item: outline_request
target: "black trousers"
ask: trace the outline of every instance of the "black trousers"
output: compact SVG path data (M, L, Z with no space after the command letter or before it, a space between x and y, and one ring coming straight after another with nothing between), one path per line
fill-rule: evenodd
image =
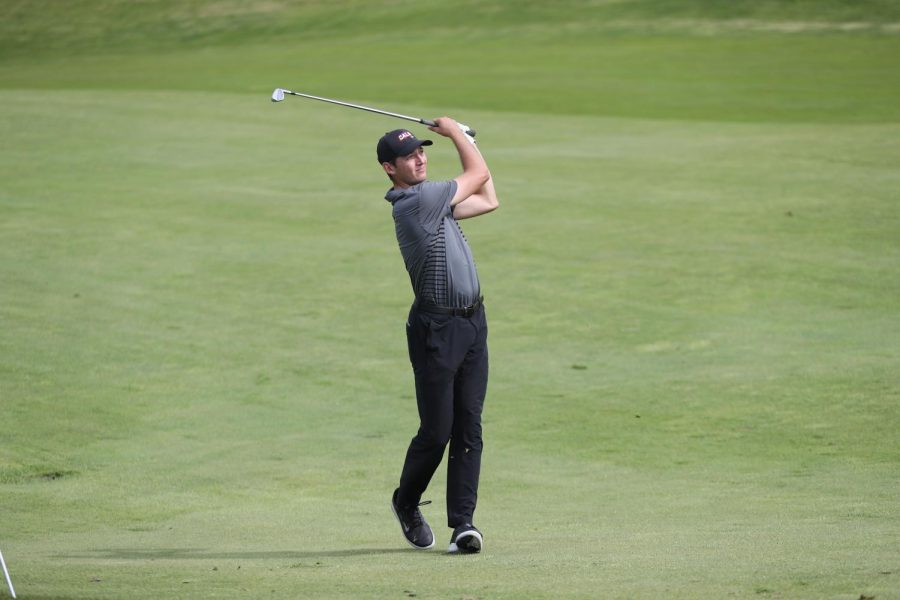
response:
M407 451L399 485L398 504L407 505L418 503L441 462L446 447L449 443L446 501L449 528L472 522L476 505L482 452L481 416L487 388L488 372L487 323L483 305L470 318L432 313L414 305L409 314L406 328L410 359L413 367L420 426Z

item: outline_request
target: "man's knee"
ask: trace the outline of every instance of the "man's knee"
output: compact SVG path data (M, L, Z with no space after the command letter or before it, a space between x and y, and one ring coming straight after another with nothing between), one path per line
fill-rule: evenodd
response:
M467 423L457 423L452 434L452 445L455 447L463 447L471 451L475 451L479 452L483 449L482 434L482 430L480 420L475 420Z
M417 434L416 439L421 446L429 448L445 448L451 439L451 427L438 429L428 428L420 428Z

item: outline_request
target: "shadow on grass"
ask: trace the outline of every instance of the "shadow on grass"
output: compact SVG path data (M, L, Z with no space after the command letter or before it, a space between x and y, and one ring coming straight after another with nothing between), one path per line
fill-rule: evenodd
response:
M125 549L102 549L55 556L60 559L106 559L129 560L213 560L236 560L307 559L353 557L402 553L418 553L413 549L393 547L394 548L360 548L356 549L295 551L289 550L220 552L194 548Z

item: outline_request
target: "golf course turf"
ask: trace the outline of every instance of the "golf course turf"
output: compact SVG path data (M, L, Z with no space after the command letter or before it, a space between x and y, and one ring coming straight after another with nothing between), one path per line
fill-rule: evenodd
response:
M20 599L298 598L539 599L572 598L900 598L900 19L900 6L890 1L536 0L336 2L37 0L0 6L0 547ZM403 326L412 295L384 195L389 183L374 158L377 138L403 121L298 98L269 102L276 86L427 118L449 115L475 128L501 199L497 212L461 223L477 261L490 325L491 376L484 417L485 448L476 524L486 535L483 554L448 557L441 468L422 510L436 532L436 549L417 553L405 543L388 504L418 420ZM430 179L452 178L460 171L456 154L442 137L428 150Z

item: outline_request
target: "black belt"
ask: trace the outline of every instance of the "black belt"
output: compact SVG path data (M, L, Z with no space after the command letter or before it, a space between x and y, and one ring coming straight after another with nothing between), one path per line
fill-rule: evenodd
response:
M472 317L483 304L483 297L479 297L472 305L460 308L444 307L429 303L419 301L418 299L414 302L414 306L423 311L440 314L464 317Z

